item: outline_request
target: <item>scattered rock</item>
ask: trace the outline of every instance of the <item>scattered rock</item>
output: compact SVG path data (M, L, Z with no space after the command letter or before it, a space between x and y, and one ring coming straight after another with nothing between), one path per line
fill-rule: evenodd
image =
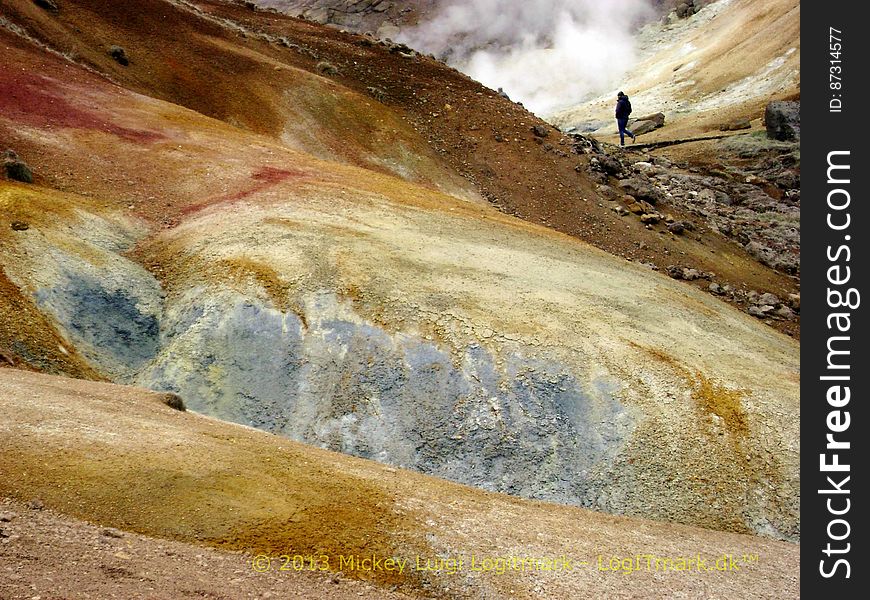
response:
M590 168L608 175L617 176L622 173L624 169L622 163L613 157L605 154L601 154L590 159Z
M4 513L0 513L0 522L11 522L14 517L14 514L9 512L2 512Z
M799 139L800 135L800 102L794 101L773 101L768 104L765 110L764 120L768 138L783 141L795 141Z
M786 190L795 189L800 188L800 174L791 170L787 170L780 173L776 176L775 182L778 188Z
M19 221L12 221L11 228L16 231L25 231L29 229L29 224L25 222Z
M777 296L771 293L764 293L757 299L756 303L762 305L770 305L775 306L780 304L780 301Z
M544 138L549 136L549 130L545 126L541 125L535 125L530 129L535 137Z
M111 45L107 53L117 62L123 66L129 66L129 59L124 48L116 45Z
M660 219L658 214L652 213L647 213L641 215L640 219L642 223L647 224L654 224L658 223Z
M389 53L396 54L409 55L412 57L416 55L415 51L404 43L392 43L389 47Z
M763 185L767 184L767 181L757 175L751 174L744 178L744 182L748 184L755 185Z
M689 2L682 2L678 4L675 8L675 13L677 17L681 19L688 18L696 12L696 9L692 0L687 1Z
M686 267L681 267L677 265L670 265L665 269L669 276L675 279L682 280L691 281L699 279L705 279L710 280L716 274L698 271L697 269Z
M627 204L627 209L631 214L641 215L646 213L646 209L643 205L636 201L633 201Z
M619 185L626 193L631 195L638 199L644 200L654 205L663 198L663 194L654 186L646 180L639 177L633 177L619 180Z
M42 510L46 507L40 499L36 498L27 502L26 505L29 509L34 510Z
M709 284L708 289L711 293L718 295L722 295L724 292L721 286L717 283L714 282Z
M748 308L748 313L753 316L759 318L766 318L768 314L774 310L774 307L769 305L753 305Z
M667 228L670 232L678 235L683 233L685 229L685 225L681 222L673 222L668 224Z
M783 319L790 320L794 318L794 313L788 306L782 305L774 311L774 315Z
M789 294L788 299L789 306L794 310L800 312L800 298L801 300L800 294Z
M103 528L100 533L106 537L117 538L122 538L124 533L114 528Z
M648 174L656 170L655 166L651 162L643 161L638 161L631 165L633 170L639 173L643 173Z

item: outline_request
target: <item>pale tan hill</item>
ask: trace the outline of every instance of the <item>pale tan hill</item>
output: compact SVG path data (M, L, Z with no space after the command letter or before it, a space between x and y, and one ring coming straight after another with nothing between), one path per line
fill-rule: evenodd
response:
M241 587L262 597L297 597L307 591L328 598L345 598L350 591L364 597L399 597L350 583L328 584L320 574L275 574L253 581L244 556L163 542L159 539L254 554L317 554L337 563L341 556L371 556L409 561L403 574L344 569L344 577L365 579L421 597L534 598L618 598L715 597L790 598L798 596L799 546L765 539L594 513L574 508L520 500L317 449L262 432L167 408L155 394L136 388L74 380L0 369L0 409L6 417L0 424L0 494L16 501L0 505L0 528L5 536L0 547L0 593L17 597L23 589L28 595L127 590L127 597L171 597L167 589L206 593L217 588L224 596ZM500 557L567 557L571 571L471 571L471 555L478 561ZM657 559L700 558L711 570L658 571L644 567L631 573L605 571L611 557L638 557ZM453 573L421 570L427 559L464 557L464 568ZM51 515L29 515L24 503L86 520L95 527ZM38 553L30 569L15 568L25 552ZM70 570L69 566L88 557L97 560ZM63 565L41 561L61 556ZM152 540L106 528L151 536Z
M759 128L765 105L772 100L800 97L800 8L798 0L717 0L689 18L667 23L650 24L640 31L637 39L643 59L630 72L620 87L631 97L634 118L662 111L666 116L665 127L640 137L643 142L701 136L719 132L719 128L740 118L750 119ZM616 90L608 94L552 115L550 120L562 127L578 126L610 141L617 140L613 115Z

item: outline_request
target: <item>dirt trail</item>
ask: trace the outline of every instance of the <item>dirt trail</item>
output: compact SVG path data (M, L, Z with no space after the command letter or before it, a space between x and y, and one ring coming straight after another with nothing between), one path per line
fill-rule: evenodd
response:
M174 600L191 597L207 599L256 599L309 600L313 598L328 600L357 600L361 597L398 600L415 597L334 573L297 572L289 562L287 571L272 570L260 573L253 569L254 556L240 552L230 552L136 534L94 524L39 507L40 503L32 500L27 502L0 498L0 597L9 599L26 598L73 598Z

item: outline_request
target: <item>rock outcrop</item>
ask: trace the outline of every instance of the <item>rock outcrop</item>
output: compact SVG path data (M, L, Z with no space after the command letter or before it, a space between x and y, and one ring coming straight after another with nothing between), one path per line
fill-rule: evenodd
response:
M764 121L768 137L780 141L797 141L800 137L800 102L792 101L775 101L770 103L765 107L764 117Z

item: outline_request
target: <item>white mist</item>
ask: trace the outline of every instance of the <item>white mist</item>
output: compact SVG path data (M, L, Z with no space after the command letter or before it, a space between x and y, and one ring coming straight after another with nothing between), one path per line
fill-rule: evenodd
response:
M621 80L637 60L633 32L638 24L654 17L650 0L450 0L432 19L402 33L402 40L417 49L444 58L453 66L493 89L503 88L513 100L520 101L530 110L544 117L558 109L619 88Z

